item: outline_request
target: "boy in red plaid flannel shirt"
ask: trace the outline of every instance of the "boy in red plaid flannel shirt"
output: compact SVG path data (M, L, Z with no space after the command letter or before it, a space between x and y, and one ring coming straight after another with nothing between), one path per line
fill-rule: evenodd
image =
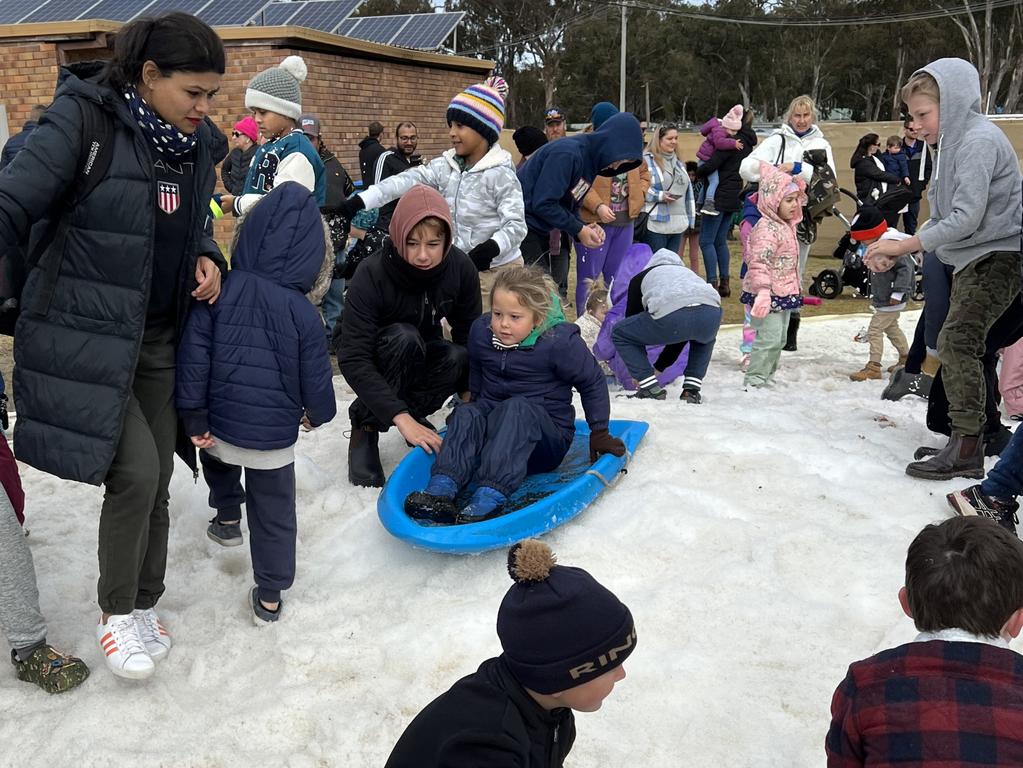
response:
M900 604L920 632L914 641L852 664L832 700L832 723L825 742L828 768L849 768L853 766L933 768L949 766L1023 766L1023 657L1009 648L1009 642L1023 630L1023 542L987 518L967 517L927 526L910 545L906 563L906 583L899 593Z

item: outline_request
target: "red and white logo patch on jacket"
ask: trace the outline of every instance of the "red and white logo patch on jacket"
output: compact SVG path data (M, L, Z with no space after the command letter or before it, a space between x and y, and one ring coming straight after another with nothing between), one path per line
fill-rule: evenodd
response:
M173 214L179 207L181 203L181 198L178 184L163 182L158 182L158 202L159 208L168 214Z

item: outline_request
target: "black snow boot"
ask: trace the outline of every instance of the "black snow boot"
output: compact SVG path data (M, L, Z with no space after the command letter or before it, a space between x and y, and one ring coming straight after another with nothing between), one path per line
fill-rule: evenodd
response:
M349 479L351 484L364 487L382 487L384 483L384 474L379 455L378 442L379 432L373 427L353 427L350 439L348 455Z
M440 525L454 524L458 511L453 499L447 496L430 494L423 491L417 491L409 494L404 501L404 511L412 519Z
M958 477L984 479L984 435L977 436L963 435L957 432L953 432L946 446L932 457L911 463L906 467L906 474L915 478L931 480L946 480Z
M1001 451L1005 449L1011 439L1013 432L999 423L994 431L984 433L984 457L1000 456ZM942 449L926 446L920 446L914 453L914 459L918 460L937 455Z
M933 377L923 373L913 374L906 372L905 368L900 368L893 373L890 381L882 393L882 399L893 401L897 401L908 395L915 395L924 399L928 398L933 381Z
M799 315L791 315L787 331L787 339L782 351L797 351L797 337L801 319Z

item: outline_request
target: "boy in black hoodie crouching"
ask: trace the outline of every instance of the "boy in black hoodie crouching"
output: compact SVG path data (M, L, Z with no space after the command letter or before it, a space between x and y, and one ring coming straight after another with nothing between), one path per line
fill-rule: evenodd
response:
M529 540L513 546L509 554L509 573L514 581L498 611L497 630L505 653L487 661L474 673L462 679L425 708L408 727L393 750L385 768L440 768L444 766L486 766L490 768L555 768L561 767L575 740L574 711L595 712L625 674L623 664L636 645L636 633L630 610L583 569L556 565L552 551L540 541Z

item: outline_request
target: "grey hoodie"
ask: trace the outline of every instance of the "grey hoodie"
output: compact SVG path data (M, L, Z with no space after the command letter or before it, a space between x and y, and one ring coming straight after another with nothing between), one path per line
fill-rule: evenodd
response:
M653 318L659 319L679 309L699 304L720 307L720 297L716 289L698 275L684 266L678 254L667 249L662 249L655 252L645 268L646 274L642 277L641 286L643 305ZM653 268L671 265L671 269L655 269Z
M940 261L951 266L958 272L974 261L993 252L1019 252L1023 199L1019 161L1006 135L981 113L981 97L978 71L969 63L957 57L936 60L920 70L934 76L940 91L940 130L933 175L927 192L931 218L918 233L923 250L935 252Z

